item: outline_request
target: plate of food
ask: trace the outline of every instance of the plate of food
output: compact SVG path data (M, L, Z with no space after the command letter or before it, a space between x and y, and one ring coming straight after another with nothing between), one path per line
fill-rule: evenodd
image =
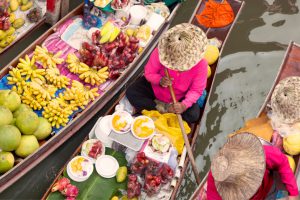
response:
M87 157L94 163L95 163L97 158L100 156L105 154L105 146L100 140L96 139L91 139L86 141L85 141L82 146L81 151L81 155L85 157Z
M134 136L139 139L143 139L144 140L150 138L155 132L155 127L154 123L152 119L146 116L139 116L134 119L132 124L131 127L131 131Z
M83 156L76 156L68 163L67 168L67 173L69 177L73 180L77 182L82 182L88 179L92 173L94 168L93 166L93 162L90 159Z
M111 127L113 131L117 133L122 134L126 133L130 131L131 124L133 120L132 116L127 112L125 111L117 111L112 115L111 122Z

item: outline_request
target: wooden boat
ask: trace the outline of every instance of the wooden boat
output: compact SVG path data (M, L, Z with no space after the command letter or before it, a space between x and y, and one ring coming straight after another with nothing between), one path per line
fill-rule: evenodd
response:
M300 76L300 45L297 44L293 42L292 41L289 45L282 63L275 80L259 112L258 113L257 117L260 117L266 114L271 97L272 94L275 87L278 83L281 80L290 76ZM193 200L195 199L200 200L206 200L206 194L207 174L206 176L198 187L194 193L191 198ZM299 160L300 156L300 155L296 155L298 156L294 156L294 161L295 159L296 164L295 177L299 176L300 164Z
M40 146L40 148L34 153L27 157L7 172L0 177L0 193L15 182L49 155L72 136L100 110L110 101L135 73L140 68L142 63L145 61L156 45L159 37L169 26L177 11L181 4L179 3L173 7L170 14L163 24L158 29L155 34L144 49L142 53L138 55L132 63L122 73L122 75L107 87L104 92L91 103L81 112L76 115L69 124ZM52 34L56 32L60 26L69 19L75 16L82 15L83 13L83 4L81 4L52 27L29 46L4 68L0 72L0 79L6 75L7 75L11 67L16 67L19 59L25 57L25 55L33 51L36 45L40 45L44 41Z
M207 28L199 25L196 19L196 14L200 13L205 5L205 1L200 1L197 6L189 22L200 27L205 31L209 38L217 38L221 43L221 50L224 45L229 34L242 8L243 8L244 2L235 0L227 0L233 8L235 15L235 19L233 23L225 27L221 28ZM171 197L167 199L176 199L176 195L183 179L184 178L184 174L186 170L189 163L188 157L186 159L186 154L182 154L180 160L182 160L183 165L179 169L180 172L178 177L176 177L176 185L172 188L170 196ZM195 143L196 137L197 137L203 112L202 109L198 124L191 124L192 130L190 140L192 147ZM44 195L42 199L47 199L51 192L52 187L63 174L66 168L67 164L60 171L55 179L52 184ZM215 72L218 65L218 61L210 66L212 73L212 78L208 79L208 83L206 89L208 94L211 88ZM112 114L114 111L114 107L118 104L117 100L114 105L110 108L106 114ZM71 158L71 159L76 155L80 154L81 146L79 146ZM125 95L124 91L120 96L119 100ZM88 139L86 138L81 145ZM137 80L138 76L137 77L132 81Z

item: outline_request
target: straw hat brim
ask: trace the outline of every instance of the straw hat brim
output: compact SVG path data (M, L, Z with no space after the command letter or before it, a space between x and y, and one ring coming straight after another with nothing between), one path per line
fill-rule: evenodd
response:
M193 67L203 58L205 49L209 42L207 38L205 33L198 27L194 25L186 23L181 24L177 25L165 32L161 37L158 45L159 57L160 61L165 67L173 70L182 71L187 71Z
M300 77L294 76L292 76L287 78L280 81L276 86L272 94L271 100L271 104L272 114L278 117L282 122L290 124L300 121Z
M211 168L212 174L215 180L215 184L218 191L223 200L228 200L249 199L256 193L262 182L264 175L266 167L265 155L263 147L259 139L254 135L250 133L241 133L233 136L229 138L226 144L221 149L217 154L213 160Z

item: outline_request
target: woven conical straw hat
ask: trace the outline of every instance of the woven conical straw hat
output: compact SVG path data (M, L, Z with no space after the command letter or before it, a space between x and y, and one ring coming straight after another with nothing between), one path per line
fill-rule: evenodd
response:
M272 94L271 101L272 114L278 117L282 122L287 123L294 123L300 121L300 77L293 76L282 80L277 84Z
M259 139L254 135L250 133L241 133L233 136L229 138L227 142L223 147L217 154L213 160L211 168L212 174L214 178L216 187L219 193L223 200L245 200L249 199L256 193L262 182L265 170L266 165L264 152L263 147Z
M190 69L196 65L203 57L205 49L208 43L208 40L205 33L198 27L191 24L185 23L177 25L170 29L162 35L158 45L159 55L160 62L166 67L173 70L182 71L186 71Z

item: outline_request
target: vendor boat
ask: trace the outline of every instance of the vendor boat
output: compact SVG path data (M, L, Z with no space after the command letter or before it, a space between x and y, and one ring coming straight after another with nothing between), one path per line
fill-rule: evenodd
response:
M159 36L168 28L177 11L181 4L179 3L175 5L173 4L168 17L164 21L153 33L152 37L148 41L141 52L136 56L132 63L130 63L118 78L100 85L98 89L102 91L99 97L97 97L83 109L82 109L71 117L69 122L64 128L56 129L52 136L40 143L40 147L32 154L21 160L10 170L0 176L0 193L10 186L49 155L71 137L85 124L99 111L111 100L136 72L147 58L155 47L158 41ZM83 15L84 8L84 4L81 4L58 22L42 35L33 43L29 46L5 67L0 72L0 89L11 89L6 87L8 82L3 81L9 74L10 70L16 68L20 58L25 58L26 55L31 56L37 45L42 45L47 46L52 45L56 52L63 50L70 53L77 52L60 39L63 33L73 21ZM58 44L52 42L54 41L58 42Z
M291 42L287 50L281 66L279 70L275 80L268 94L266 99L257 116L257 118L263 118L265 117L268 110L268 105L270 102L273 91L276 85L282 80L288 77L293 76L300 76L300 67L299 63L300 55L300 47L297 43ZM207 174L190 199L194 200L206 200L206 196L207 178L208 174ZM295 177L299 176L300 163L299 162L300 155L293 156L294 159L296 164L295 175ZM271 139L269 136L265 135L261 135L260 139L264 145L272 145L271 140L265 138L269 138ZM279 180L275 178L275 179L278 183L279 187L281 185ZM254 122L253 126L257 125Z
M199 14L203 9L205 5L205 1L200 1L197 6L189 22L202 28L206 33L209 38L216 38L221 44L221 54L222 52L222 48L225 44L227 38L242 8L243 8L244 2L235 0L226 0L231 6L234 12L235 18L232 24L222 28L207 28L199 24L196 18L196 14ZM189 163L185 150L184 149L182 155L178 157L178 165L175 174L174 178L170 184L170 188L166 191L164 190L162 197L149 197L151 199L175 199L179 188L184 177L185 172ZM53 199L64 198L57 192L51 192L51 190L62 177L66 177L67 175L66 168L67 170L68 162L60 171L57 176L54 180L52 184L44 195L42 199L46 199L50 200ZM189 138L193 149L199 131L201 119L203 114L204 109L202 109L200 118L198 124L191 124L191 134L189 134ZM212 74L208 81L206 90L209 95L210 90L215 74L216 69L218 65L218 61L210 66ZM114 108L125 95L124 91L120 96L120 97L115 103L108 111L105 115L110 115L114 113L116 109ZM97 191L93 191L93 189L89 188L84 190L84 196L93 196L93 192L97 194ZM70 159L70 160L79 155L82 150L82 146L81 144ZM91 131L91 136L95 130L95 128L97 125L96 123L94 127ZM107 191L111 193L110 199L115 193L115 191ZM134 77L133 81L143 74L142 73L138 76ZM89 139L89 137L87 137L82 144ZM95 178L92 182L98 182ZM91 191L91 193L86 193L87 190ZM148 199L148 198L143 196L142 199ZM84 187L89 187L88 184ZM100 199L99 195L97 198ZM97 187L101 187L100 185ZM79 199L82 197L78 197ZM80 194L80 188L79 191Z

